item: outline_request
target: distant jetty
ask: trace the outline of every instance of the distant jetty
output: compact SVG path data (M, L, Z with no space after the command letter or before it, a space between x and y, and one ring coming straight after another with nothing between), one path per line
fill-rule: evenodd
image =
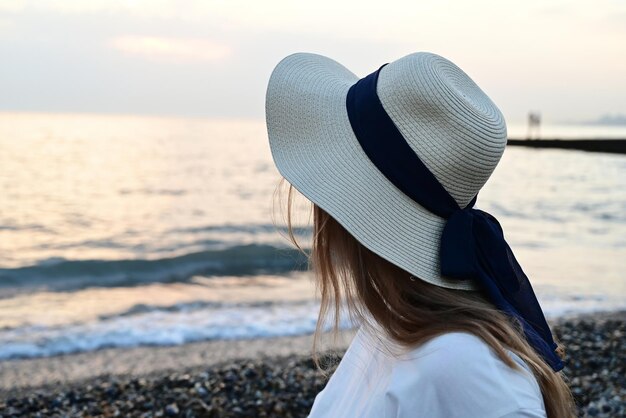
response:
M537 148L556 148L563 149L580 150L592 152L598 152L622 154L626 154L626 139L515 139L509 138L507 144L514 146L523 146Z

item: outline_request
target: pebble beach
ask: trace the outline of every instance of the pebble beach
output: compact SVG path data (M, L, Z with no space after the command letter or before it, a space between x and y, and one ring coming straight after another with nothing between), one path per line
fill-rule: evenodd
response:
M135 349L118 349L40 359L9 360L0 362L0 417L54 417L59 416L98 417L306 417L318 392L322 390L353 335L353 331L343 331L336 342L330 344L322 357L326 373L317 370L310 356L311 336L289 337L243 341L214 341L174 347L143 347ZM626 414L626 311L561 318L551 322L557 337L565 344L568 358L564 372L569 378L581 417L620 417Z

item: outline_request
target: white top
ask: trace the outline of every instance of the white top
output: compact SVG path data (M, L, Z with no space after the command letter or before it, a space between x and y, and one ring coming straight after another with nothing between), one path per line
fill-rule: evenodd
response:
M423 418L545 418L546 414L542 396L537 382L526 363L512 351L507 350L512 359L523 367L523 373L508 367L482 339L467 332L451 332L433 338L417 348L403 351L399 359L379 348L384 346L361 327L358 331L336 370L325 387L316 397L308 418L330 417Z

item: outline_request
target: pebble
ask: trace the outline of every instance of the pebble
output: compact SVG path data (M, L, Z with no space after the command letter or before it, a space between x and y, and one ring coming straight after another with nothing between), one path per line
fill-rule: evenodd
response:
M165 409L165 411L166 415L171 416L178 416L179 412L180 412L178 407L176 403L172 403L174 404L167 405Z

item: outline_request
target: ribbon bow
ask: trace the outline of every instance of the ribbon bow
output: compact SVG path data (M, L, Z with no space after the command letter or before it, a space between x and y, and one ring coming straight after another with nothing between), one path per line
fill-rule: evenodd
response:
M346 106L351 126L362 148L373 163L396 187L424 208L446 220L441 239L440 256L441 274L452 279L473 280L495 305L499 309L516 318L521 322L527 340L533 347L556 372L565 366L555 351L557 347L552 338L551 332L530 283L506 241L501 226L494 216L473 207L477 196L463 209L459 205L413 151L382 106L376 90L378 75L385 64L375 72L359 80L349 89L346 100Z
M529 342L555 371L561 370L564 365L555 352L557 345L553 341L551 332L529 281L504 238L503 231L497 219L488 213L478 209L458 209L449 217L444 227L441 240L440 255L441 272L444 276L463 280L474 279L489 298L500 309L518 318L522 323L526 337Z

